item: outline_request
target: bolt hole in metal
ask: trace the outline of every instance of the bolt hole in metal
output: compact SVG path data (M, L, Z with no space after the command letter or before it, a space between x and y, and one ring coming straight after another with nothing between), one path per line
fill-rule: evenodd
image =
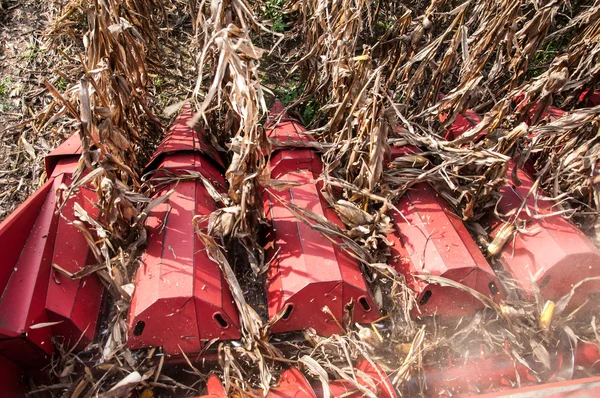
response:
M494 296L498 294L499 294L499 290L495 283L494 282L490 282L488 285L488 287L492 295Z
M225 329L229 327L229 325L227 322L220 313L215 313L213 316L214 319L221 328Z
M289 319L294 308L294 305L292 304L287 304L285 310L285 311L281 319L283 320L287 320Z
M145 322L143 321L138 321L135 326L133 332L134 336L141 336L145 328Z
M371 309L371 307L366 297L365 296L361 296L358 300L359 303L365 312L369 312Z
M428 302L432 295L432 291L430 290L426 290L423 294L419 302L419 305L422 306L426 304Z

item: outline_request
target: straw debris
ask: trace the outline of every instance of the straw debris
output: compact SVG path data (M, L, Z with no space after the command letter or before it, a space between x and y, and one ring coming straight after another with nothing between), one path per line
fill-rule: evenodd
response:
M95 217L77 203L73 214L60 213L85 235L97 264L73 275L54 264L55 270L76 279L96 272L111 295L98 340L81 353L57 340L58 354L47 371L52 384L34 387L32 391L56 396L91 397L195 395L203 390L209 370L198 359L185 354L188 372L169 374L163 354L156 348L132 352L126 348L126 320L139 254L146 241L145 219L170 193L151 200L163 185L186 179L201 179L215 200L224 205L206 220L194 218L197 234L227 279L240 312L243 338L238 342L207 342L207 347L218 354L218 373L227 392L234 396L259 395L273 387L284 369L292 364L321 385L327 397L331 380L345 380L364 396L375 396L358 381L367 378L354 367L361 358L381 367L400 393L416 387L422 393L422 364L453 356L469 357L505 352L516 363L530 368L542 381L547 377L557 347L599 341L597 321L567 304L590 279L573 286L570 294L553 302L544 297L537 286L529 300L514 294L499 303L454 281L429 274L421 279L470 293L486 307L472 319L463 319L452 327L415 321L410 314L418 304L404 277L388 265L391 223L396 201L418 183L428 183L465 221L490 262L516 234L530 233L518 215L542 218L544 214L523 204L515 214L497 214L498 191L507 184L520 185L513 169L532 164L536 180L530 194L537 201L555 201L555 212L573 220L587 235L600 242L600 180L597 169L600 158L600 106L590 102L600 79L600 1L506 0L409 2L361 0L247 1L149 0L4 1L0 5L0 131L0 218L4 218L44 181L42 157L72 134L80 134L82 154L74 180L59 193L61 204L82 188L96 191ZM272 324L248 300L237 270L238 258L256 282L269 267L258 233L265 225L262 190L359 262L385 316L371 325L357 325L349 315L335 320L345 333L325 338L308 329L282 351L269 333ZM268 104L277 96L284 100L287 113L302 116L316 142L294 144L320 150L324 162L322 194L344 222L341 226L282 199L278 192L290 186L269 180L268 156L276 144L266 137ZM197 172L184 176L164 175L151 181L142 177L143 166L182 100L194 105L193 125L203 127L226 163L227 194L220 193ZM453 140L446 132L469 108L483 116ZM505 224L492 240L480 222L492 213ZM388 163L391 147L414 147L413 152ZM551 119L544 112L556 106L565 112ZM507 279L511 291L519 288Z

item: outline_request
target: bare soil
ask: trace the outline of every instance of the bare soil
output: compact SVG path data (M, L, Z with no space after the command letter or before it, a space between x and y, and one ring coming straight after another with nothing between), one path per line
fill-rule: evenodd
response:
M43 165L43 157L70 135L68 131L51 129L38 130L32 122L33 116L51 102L51 98L43 83L45 79L51 79L55 85L62 86L68 82L52 71L61 68L54 61L48 50L48 44L41 40L49 20L49 11L43 1L23 0L25 1L3 1L0 8L0 220L2 220L44 182L45 176Z

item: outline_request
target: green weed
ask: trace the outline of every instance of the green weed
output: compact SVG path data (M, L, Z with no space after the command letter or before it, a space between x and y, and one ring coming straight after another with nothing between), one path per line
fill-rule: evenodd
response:
M40 53L41 52L38 46L34 44L28 47L23 53L20 57L20 59L26 61L26 62L30 62L36 59Z
M283 12L283 7L285 3L285 0L266 0L265 5L265 9L264 16L272 22L272 28L274 32L284 32L288 26L284 19Z
M568 32L565 34L560 36L555 40L548 41L543 48L539 48L529 66L529 71L527 75L527 79L531 79L540 75L547 70L551 63L557 55L567 48L574 35L574 32Z
M61 91L65 91L67 88L68 84L66 80L61 76L59 76L59 77L55 84L56 88L60 90Z
M0 112L5 112L9 107L7 100L10 92L11 91L13 86L12 82L9 77L4 77L0 79Z
M303 91L303 87L296 81L294 81L290 84L273 90L277 98L281 101L284 106L287 106L291 104L300 97ZM317 100L313 98L305 102L298 104L297 108L302 118L303 123L308 126L313 122L321 106Z
M294 82L286 86L275 88L274 92L276 96L282 103L285 106L289 105L297 99L300 93L298 83Z
M2 77L4 78L0 79L0 98L1 98L5 97L8 93L10 84L10 78L6 77Z
M394 22L394 20L392 19L388 19L387 21L383 21L379 20L376 25L377 27L378 28L384 31L384 32L388 30L393 26Z
M160 91L162 89L164 82L162 78L160 77L156 77L154 80L154 86L156 90L156 91Z

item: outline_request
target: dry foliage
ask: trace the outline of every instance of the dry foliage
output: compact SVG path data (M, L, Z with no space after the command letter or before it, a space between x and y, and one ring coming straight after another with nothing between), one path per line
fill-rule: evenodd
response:
M97 272L111 292L113 305L102 340L88 351L98 353L93 366L83 365L79 355L64 347L52 370L59 384L43 388L69 396L125 396L135 388L196 393L207 374L186 356L194 381L185 384L163 373L163 359L156 361L155 352L130 353L125 347L125 320L138 249L145 241L144 216L163 199L149 200L154 189L141 181L139 160L146 155L145 141L152 140L161 126L153 111L150 74L169 77L174 61L162 61L161 54L178 46L180 64L195 60L191 79L188 66L181 67L181 79L197 82L172 95L189 97L198 110L194 121L202 124L227 162L228 195L217 198L226 206L210 216L208 231L197 230L212 259L219 264L231 287L243 326L242 342L218 343L219 363L226 391L240 395L273 386L284 364L294 364L326 386L330 379L345 379L369 396L358 382L354 364L362 357L382 366L400 392L418 377L424 361L444 356L504 352L506 345L513 360L529 367L543 379L555 346L597 340L596 319L578 319L578 310L565 312L571 293L552 306L536 291L532 301L510 300L497 304L460 284L437 277L425 277L430 282L468 291L484 303L485 310L451 328L417 324L408 315L415 301L403 278L386 264L389 211L398 211L392 203L416 183L429 182L456 210L484 242L489 238L477 220L494 209L511 162L521 166L531 158L538 172L536 183L548 197L561 202L562 210L591 234L597 227L600 198L598 175L600 106L584 108L580 96L597 88L600 72L600 2L509 0L407 2L363 0L290 0L278 11L289 27L283 34L268 32L273 23L262 16L273 7L268 1L72 0L60 7L46 36L61 58L69 61L70 88L59 89L54 78L44 82L54 99L31 119L35 130L79 131L83 146L80 167L72 185L63 189L63 198L86 184L97 191L99 218L93 219L78 206L75 214L99 264L89 272ZM323 193L347 226L343 229L309 211L281 201L296 217L332 239L360 262L388 316L369 327L342 321L346 334L323 339L307 329L302 342L292 343L285 355L270 343L269 326L249 304L230 264L236 247L241 247L255 276L267 269L257 233L264 220L261 189L277 198L277 187L269 180L268 157L271 147L264 130L268 93L262 84L266 51L256 45L259 40L266 50L280 55L282 63L294 65L288 76L298 77L302 90L288 105L289 110L302 109L309 102L320 105L311 127L324 160ZM483 120L454 141L444 139L448 127L469 107L484 115ZM391 144L418 146L422 152L387 164L385 160ZM553 121L541 116L550 105L559 105L567 113ZM78 58L64 49L78 40L83 49ZM173 36L176 29L186 30L184 38ZM86 19L81 31L76 18ZM585 288L586 280L572 289Z
M227 146L231 159L225 175L229 184L228 195L232 205L220 213L229 218L232 213L234 218L225 222L231 225L222 236L232 235L245 247L253 269L257 274L263 271L264 255L256 239L255 228L264 217L259 182L266 165L265 152L269 150L269 143L259 123L262 115L266 113L267 109L258 73L259 60L263 51L252 44L251 33L259 27L249 4L242 0L234 0L226 2L215 1L196 4L191 8L198 11L195 21L196 40L201 49L197 54L198 76L193 98L202 98L196 116L190 123L195 124L202 119L207 130L213 134L217 145ZM212 81L205 85L204 80L206 74L213 76Z

